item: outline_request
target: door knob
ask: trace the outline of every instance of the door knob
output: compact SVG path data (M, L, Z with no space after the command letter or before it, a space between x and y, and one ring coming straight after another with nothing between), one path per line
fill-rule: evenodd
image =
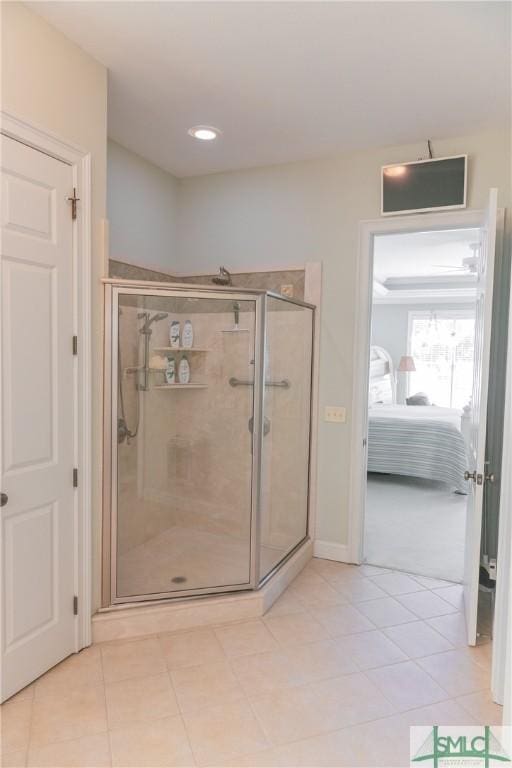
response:
M471 480L475 481L476 479L476 471L471 472L467 471L465 471L464 474L464 479L467 481Z
M495 481L495 474L491 472L491 473L485 475L485 481L490 483L494 483Z
M0 507L6 505L8 501L8 495L5 493L1 492L0 495Z

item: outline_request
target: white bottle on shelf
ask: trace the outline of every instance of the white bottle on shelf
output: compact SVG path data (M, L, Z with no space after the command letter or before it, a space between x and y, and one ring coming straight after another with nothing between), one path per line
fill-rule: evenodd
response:
M190 320L186 320L183 327L182 338L182 347L187 348L193 348L193 343L194 337L193 328L192 324Z
M185 355L180 361L178 368L178 379L180 384L190 384L190 368L189 363Z
M180 322L176 320L171 320L169 328L169 336L170 346L174 348L179 348L180 344Z
M167 384L175 384L176 380L176 369L175 362L174 358L169 356L167 359L167 365L165 371L165 380Z

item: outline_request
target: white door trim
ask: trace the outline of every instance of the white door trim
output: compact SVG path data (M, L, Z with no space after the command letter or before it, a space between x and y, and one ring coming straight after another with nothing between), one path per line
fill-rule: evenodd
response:
M74 303L74 333L78 338L78 351L75 384L75 458L79 473L77 500L74 512L77 536L75 554L75 593L78 597L78 613L75 636L75 651L91 644L91 582L92 578L91 545L91 412L92 408L91 353L91 158L90 153L52 134L3 110L0 114L1 124L1 133L63 162L72 168L74 186L80 199L77 218L73 223Z
M360 222L358 262L356 281L358 293L357 310L355 320L353 359L353 381L351 451L352 458L349 485L348 552L348 562L360 564L363 558L364 538L364 506L366 486L366 451L363 441L367 435L368 399L368 375L373 273L373 240L376 235L453 228L482 227L484 214L483 210L466 210L462 211L427 213L419 215L396 216L392 219L379 219Z

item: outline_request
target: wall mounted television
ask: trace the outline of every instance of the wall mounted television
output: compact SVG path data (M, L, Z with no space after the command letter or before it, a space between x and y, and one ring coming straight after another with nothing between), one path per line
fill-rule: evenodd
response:
M450 157L429 159L383 166L381 170L381 215L392 215L462 208L466 207L467 167L467 154Z

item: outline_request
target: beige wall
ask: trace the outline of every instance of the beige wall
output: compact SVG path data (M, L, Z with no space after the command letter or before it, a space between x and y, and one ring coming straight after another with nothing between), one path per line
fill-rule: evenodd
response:
M99 574L101 493L101 374L102 353L101 330L101 292L100 279L106 272L102 243L102 220L106 215L106 162L107 76L106 69L86 54L76 45L19 2L2 3L2 109L91 153L92 163L92 202L93 372L93 504L94 526L94 571ZM99 604L99 579L95 578L93 604Z
M109 139L107 155L108 170L107 183L107 211L109 220L110 258L151 268L170 270L176 261L176 223L178 182L176 178L115 142Z
M275 266L323 261L323 296L320 361L320 413L326 404L342 404L348 407L347 423L342 425L319 423L317 538L342 545L347 543L348 504L354 327L359 221L380 217L380 166L386 163L413 160L425 154L424 142L405 146L380 148L311 161L180 180L178 232L180 271L185 263L190 270L214 271L219 262L237 270L259 264ZM472 208L484 207L489 187L496 186L500 189L500 206L511 206L509 132L504 130L445 140L433 139L434 152L438 156L467 152L469 156L468 205Z

